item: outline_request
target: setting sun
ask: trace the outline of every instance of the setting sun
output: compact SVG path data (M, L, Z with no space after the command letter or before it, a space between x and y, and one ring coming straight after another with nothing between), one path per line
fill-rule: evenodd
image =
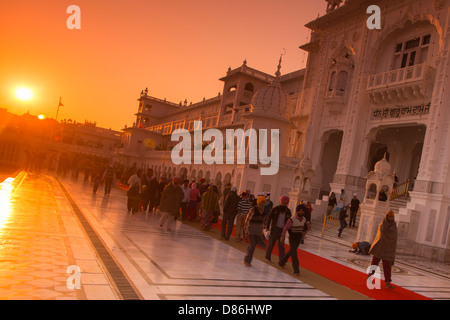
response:
M18 99L19 98L21 100L29 100L31 99L33 95L31 90L27 88L22 87L17 89L16 89L15 93Z

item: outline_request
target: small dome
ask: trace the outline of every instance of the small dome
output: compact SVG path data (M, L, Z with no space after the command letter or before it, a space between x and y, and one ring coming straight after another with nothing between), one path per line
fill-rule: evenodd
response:
M386 154L385 154L383 159L379 161L375 164L374 170L375 172L379 172L383 174L389 173L390 174L392 173L392 169L389 163L386 159Z
M308 158L302 158L300 162L300 165L299 165L303 172L307 172L306 171L311 169L312 167L312 161Z
M283 115L286 113L288 104L287 101L287 94L281 86L279 80L275 79L272 83L265 87L257 91L253 97L251 103L254 112L275 113L278 115Z
M280 79L281 57L277 72L275 73L276 77L270 84L262 88L255 93L251 101L252 113L257 113L264 114L270 117L280 117L284 118L288 117L287 113L288 109L288 96L284 89L281 86Z

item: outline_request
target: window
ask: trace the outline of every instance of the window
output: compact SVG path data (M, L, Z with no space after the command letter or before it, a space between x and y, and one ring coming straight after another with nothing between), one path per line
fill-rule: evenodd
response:
M297 176L294 181L293 189L298 190L300 186L300 178L301 177Z
M252 83L247 83L244 88L245 90L253 92L254 91L254 87Z
M393 67L392 65L393 70L401 68L409 67L417 64L421 64L426 62L428 55L428 48L430 44L431 40L431 35L427 34L422 36L399 43L395 44Z
M237 86L235 85L233 85L229 87L227 91L228 92L235 92L237 88Z
M346 89L348 74L346 71L340 71L339 74L337 83L336 90L344 92Z
M332 72L332 73L330 77L329 88L329 89L327 90L332 91L334 90L335 80L336 75L336 71Z
M328 89L329 92L336 91L344 92L346 90L348 77L348 72L343 70L342 70L337 73L337 71L333 71L331 74ZM335 75L339 74L338 75L338 76ZM337 76L337 81L336 79Z
M416 39L410 40L405 43L405 50L407 50L415 48L419 46L420 42L420 38Z

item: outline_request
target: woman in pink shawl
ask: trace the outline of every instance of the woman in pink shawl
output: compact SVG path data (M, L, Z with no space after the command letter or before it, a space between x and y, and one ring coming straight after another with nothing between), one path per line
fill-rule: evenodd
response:
M196 213L197 203L199 196L200 198L200 193L198 189L197 190L197 185L196 183L192 183L190 193L190 199L186 213L187 217L190 221L194 221Z

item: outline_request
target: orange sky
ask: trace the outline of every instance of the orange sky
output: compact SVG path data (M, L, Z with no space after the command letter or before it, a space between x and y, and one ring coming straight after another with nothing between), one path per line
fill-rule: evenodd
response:
M276 71L280 54L286 49L281 70L283 74L305 67L306 53L297 47L309 40L309 30L303 26L325 12L326 2L321 0L163 0L116 0L112 1L96 0L59 1L39 0L0 0L0 106L13 113L22 114L29 110L31 114L45 113L54 119L60 95L64 105L60 110L58 120L96 121L98 126L119 130L133 123L140 91L148 86L150 95L177 103L186 99L195 103L214 96L221 92L223 83L218 79L226 74L228 67L237 68L246 59L250 67L272 74ZM69 30L65 24L70 14L66 13L67 6L77 4L81 9L81 30ZM34 98L29 101L19 101L13 93L18 86L24 86L33 90Z

